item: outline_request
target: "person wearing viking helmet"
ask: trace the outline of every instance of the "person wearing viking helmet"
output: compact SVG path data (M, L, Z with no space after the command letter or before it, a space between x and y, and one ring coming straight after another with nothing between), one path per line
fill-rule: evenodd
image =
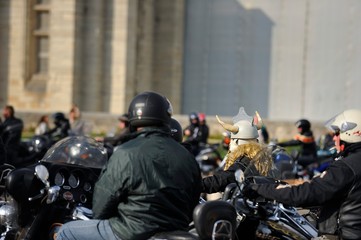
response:
M236 182L234 175L236 170L241 169L245 172L245 176L251 176L258 175L269 176L273 169L273 161L270 149L258 142L258 130L262 125L262 120L257 112L256 112L254 117L248 116L243 107L241 107L238 114L233 119L233 125L225 123L216 116L217 120L221 124L223 128L231 133L231 139L228 152L225 158L225 162L223 170L217 171L211 176L203 178L202 183L202 192L207 193L223 192L228 184Z

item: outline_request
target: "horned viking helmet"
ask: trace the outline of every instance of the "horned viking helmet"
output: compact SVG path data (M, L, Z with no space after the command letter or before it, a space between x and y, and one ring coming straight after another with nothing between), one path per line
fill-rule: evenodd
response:
M253 117L249 116L245 111L243 107L241 107L238 114L234 117L233 118L233 125L224 122L220 120L218 116L216 115L217 120L221 124L224 129L230 132L231 132L231 143L233 140L233 142L238 140L249 141L256 140L259 136L258 131L262 126L262 120L257 111L255 112L255 116ZM236 145L240 145L239 143Z
M224 129L231 132L231 141L229 146L229 150L226 157L226 162L224 168L225 170L229 168L240 156L247 156L251 161L259 173L264 176L267 176L273 166L273 161L272 156L267 149L260 144L257 143L258 134L258 130L262 128L263 122L257 111L255 113L254 118L247 115L243 107L241 107L238 114L233 118L233 125L225 123L216 116L217 119Z

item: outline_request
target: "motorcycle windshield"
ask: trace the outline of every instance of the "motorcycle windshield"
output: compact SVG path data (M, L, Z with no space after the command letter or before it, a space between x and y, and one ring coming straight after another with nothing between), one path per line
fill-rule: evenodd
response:
M41 161L42 162L49 162L55 164L66 164L79 165L84 167L97 168L101 169L106 163L108 158L107 156L107 152L103 145L92 138L84 136L70 136L59 141L52 146L47 152Z

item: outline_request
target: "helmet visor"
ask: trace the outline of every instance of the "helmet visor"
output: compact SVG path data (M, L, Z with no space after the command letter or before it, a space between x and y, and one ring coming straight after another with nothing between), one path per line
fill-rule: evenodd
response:
M335 116L329 120L325 122L325 127L334 132L337 134L339 133L343 133L350 130L354 129L357 125L356 123L347 121L345 115L344 117L344 113L342 113Z

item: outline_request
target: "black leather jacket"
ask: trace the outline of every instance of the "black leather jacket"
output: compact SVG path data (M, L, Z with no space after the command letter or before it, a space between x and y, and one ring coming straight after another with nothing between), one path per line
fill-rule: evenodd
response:
M245 156L240 157L242 158L237 159L233 165L231 165L229 169L225 170L221 169L213 174L212 176L206 177L202 179L202 192L207 193L211 193L220 192L224 191L228 184L236 182L234 173L239 169L243 170L241 171L246 171L245 175L250 176L259 175L258 171L254 168L256 167L250 165L250 159Z
M15 160L17 157L20 147L21 137L24 125L22 120L14 117L10 117L5 120L1 125L0 123L0 137L2 140L4 147L5 151L6 152L1 154L6 156L6 159L2 158L1 161L2 163L6 162L12 164Z
M193 208L199 203L201 178L199 166L191 153L172 138L169 129L147 127L135 134L133 139L121 144L109 160L95 186L93 198L93 212L95 218L104 219L109 219L110 225L114 232L122 239L147 239L157 232L179 230L187 230L192 219Z
M6 158L6 154L5 147L1 138L0 139L0 164L3 164L5 162Z
M1 124L0 125L0 137L2 138L3 142L7 147L10 146L19 145L21 140L21 136L23 128L23 121L20 119L13 117L9 118L8 118Z
M361 147L361 143L357 143L349 145L342 153L341 159L334 161L324 173L320 176L315 178L310 181L298 186L288 187L279 189L275 189L276 185L272 184L254 185L251 188L264 197L282 202L290 205L303 207L323 205L322 212L335 212L335 204L338 204L338 223L338 233L342 239L360 239L361 233Z
M348 239L359 239L361 236L361 144L358 146L351 146L350 149L346 149L351 152L343 159L339 161L343 161L352 171L352 175L347 176L353 180L347 189L346 187L347 195L345 199L340 208L339 219L339 224L340 234L343 238Z
M293 146L299 146L301 147L300 152L300 156L305 156L316 157L317 155L317 148L312 131L307 131L300 134L294 135L294 139L284 142L279 143L278 145L282 147Z

